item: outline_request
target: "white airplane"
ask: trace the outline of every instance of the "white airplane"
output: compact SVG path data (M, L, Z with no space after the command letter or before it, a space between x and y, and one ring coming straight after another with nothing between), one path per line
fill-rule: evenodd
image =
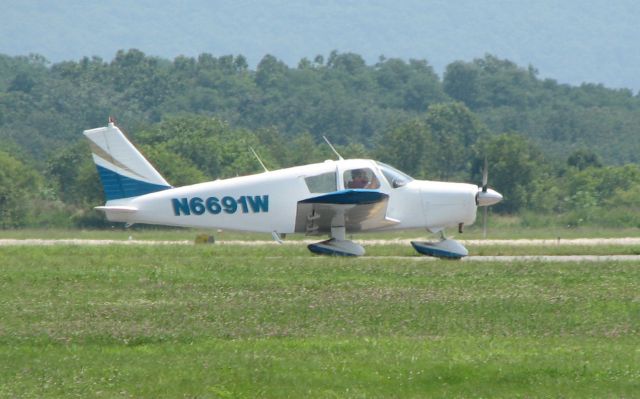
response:
M271 233L279 243L286 234L329 235L330 239L307 246L312 253L349 256L359 256L365 253L364 247L346 238L347 234L371 231L386 231L412 229L425 229L433 233L441 232L441 240L433 242L411 242L415 249L424 255L457 259L469 254L461 243L444 237L444 228L457 227L461 233L463 226L474 224L477 206L488 206L502 201L502 195L487 187L486 162L482 187L471 184L416 180L384 163L365 159L344 159L331 147L340 159L271 171L247 176L224 179L181 187L173 187L159 174L110 119L108 126L84 131L84 135L89 139L93 157L104 188L107 204L95 208L104 211L109 222L139 223Z

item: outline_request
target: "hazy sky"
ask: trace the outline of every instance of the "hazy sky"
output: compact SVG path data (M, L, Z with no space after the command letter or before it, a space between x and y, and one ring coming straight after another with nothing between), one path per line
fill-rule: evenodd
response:
M456 60L470 61L487 53L512 60L522 66L532 65L540 71L540 76L553 78L564 83L579 84L583 82L603 83L610 87L640 88L640 2L627 0L557 0L517 1L478 0L312 1L255 0L217 1L192 0L176 1L14 1L0 0L0 53L15 55L38 53L54 62L96 55L110 61L118 49L138 48L148 54L171 58L181 54L194 56L205 51L214 55L244 54L253 66L268 52L293 66L303 57L313 58L317 54L327 55L332 49L359 53L371 64L380 56L427 59L441 74L447 64Z

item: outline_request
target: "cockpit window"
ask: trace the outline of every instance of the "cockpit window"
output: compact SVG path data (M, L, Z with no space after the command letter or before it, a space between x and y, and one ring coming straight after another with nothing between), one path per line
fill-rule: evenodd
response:
M327 193L337 191L337 187L336 172L329 172L327 173L305 177L305 182L311 194L312 193Z
M390 166L380 162L377 162L384 176L388 181L390 185L394 188L402 187L414 179L408 175Z
M359 168L345 171L343 175L344 179L344 187L348 189L377 189L380 187L380 183L378 179L370 168Z

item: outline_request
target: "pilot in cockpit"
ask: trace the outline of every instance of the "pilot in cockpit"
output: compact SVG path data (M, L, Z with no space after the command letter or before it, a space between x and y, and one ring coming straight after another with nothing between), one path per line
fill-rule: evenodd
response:
M380 185L378 180L374 174L368 169L355 169L351 171L351 180L347 184L347 188L352 189L377 189Z

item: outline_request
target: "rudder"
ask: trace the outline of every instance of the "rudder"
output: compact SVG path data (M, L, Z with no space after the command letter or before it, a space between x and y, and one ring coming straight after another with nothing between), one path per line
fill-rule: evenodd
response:
M120 199L129 198L164 190L171 188L170 184L164 179L131 143L110 119L108 126L84 131L83 133L89 140L94 162L100 176L107 202Z

